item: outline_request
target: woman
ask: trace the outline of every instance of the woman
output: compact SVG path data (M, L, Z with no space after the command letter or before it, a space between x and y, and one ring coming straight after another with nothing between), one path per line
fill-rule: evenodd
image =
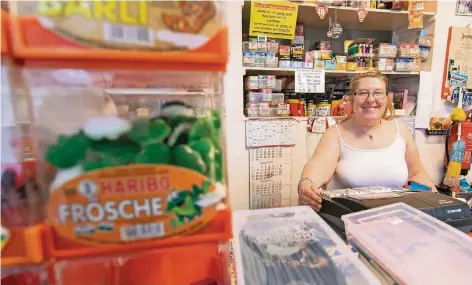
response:
M321 200L318 190L329 183L328 188L333 189L362 187L369 186L379 186L395 188L400 188L405 186L409 180L424 184L436 191L434 184L422 166L414 140L410 132L402 122L394 119L394 108L387 95L388 87L388 79L378 71L358 74L352 79L349 94L351 99L352 112L346 120L325 131L313 156L304 168L299 184L299 198L300 204L309 205L317 211L321 209Z

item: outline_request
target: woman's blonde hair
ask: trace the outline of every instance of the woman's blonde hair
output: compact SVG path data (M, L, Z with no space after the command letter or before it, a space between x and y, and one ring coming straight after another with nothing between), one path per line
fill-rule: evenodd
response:
M364 78L379 78L385 83L386 91L388 91L388 79L385 75L378 71L367 71L369 72L359 73L351 79L349 93L351 106L353 106L354 98L356 90L358 86L360 80ZM395 116L395 110L391 98L387 97L387 103L385 111L382 116L382 119L388 120L392 120ZM353 111L351 111L351 116L355 115Z

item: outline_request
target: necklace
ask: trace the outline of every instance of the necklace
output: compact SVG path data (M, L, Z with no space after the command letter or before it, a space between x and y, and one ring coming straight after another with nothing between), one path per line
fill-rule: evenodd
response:
M368 136L368 138L372 141L374 137L372 134L370 134L363 132L359 130L358 132L366 136ZM382 123L381 119L380 121L380 125ZM354 122L353 120L353 124L354 126Z

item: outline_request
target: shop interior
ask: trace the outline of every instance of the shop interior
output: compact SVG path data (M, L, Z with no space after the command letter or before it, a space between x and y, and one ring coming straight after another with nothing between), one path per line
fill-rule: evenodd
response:
M2 1L2 72L1 95L2 182L1 283L11 285L182 285L346 284L350 285L387 284L467 284L472 278L469 268L472 257L472 0L394 1L362 0L264 1ZM327 130L353 117L352 79L361 74L381 72L388 80L385 98L394 107L394 121L406 126L418 150L420 161L431 180L431 186L411 180L400 189L378 185L333 189L328 186L313 190L322 202L316 211L300 197L301 182L316 184L302 174ZM440 266L441 273L430 272Z

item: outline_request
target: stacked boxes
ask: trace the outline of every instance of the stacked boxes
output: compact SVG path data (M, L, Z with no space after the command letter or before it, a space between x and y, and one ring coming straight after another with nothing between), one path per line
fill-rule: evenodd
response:
M247 96L246 111L248 117L260 117L283 116L288 116L288 107L284 102L284 94L280 92L276 92L281 90L281 80L276 79L275 75L261 75L257 76L247 76L245 80L246 89L248 90Z
M393 71L395 66L395 60L397 53L397 47L395 44L391 43L380 43L376 49L374 51L374 66L380 71Z
M416 71L421 71L421 51L419 45L415 44L406 43L402 43L399 47L395 65L395 71L409 71L407 72Z

